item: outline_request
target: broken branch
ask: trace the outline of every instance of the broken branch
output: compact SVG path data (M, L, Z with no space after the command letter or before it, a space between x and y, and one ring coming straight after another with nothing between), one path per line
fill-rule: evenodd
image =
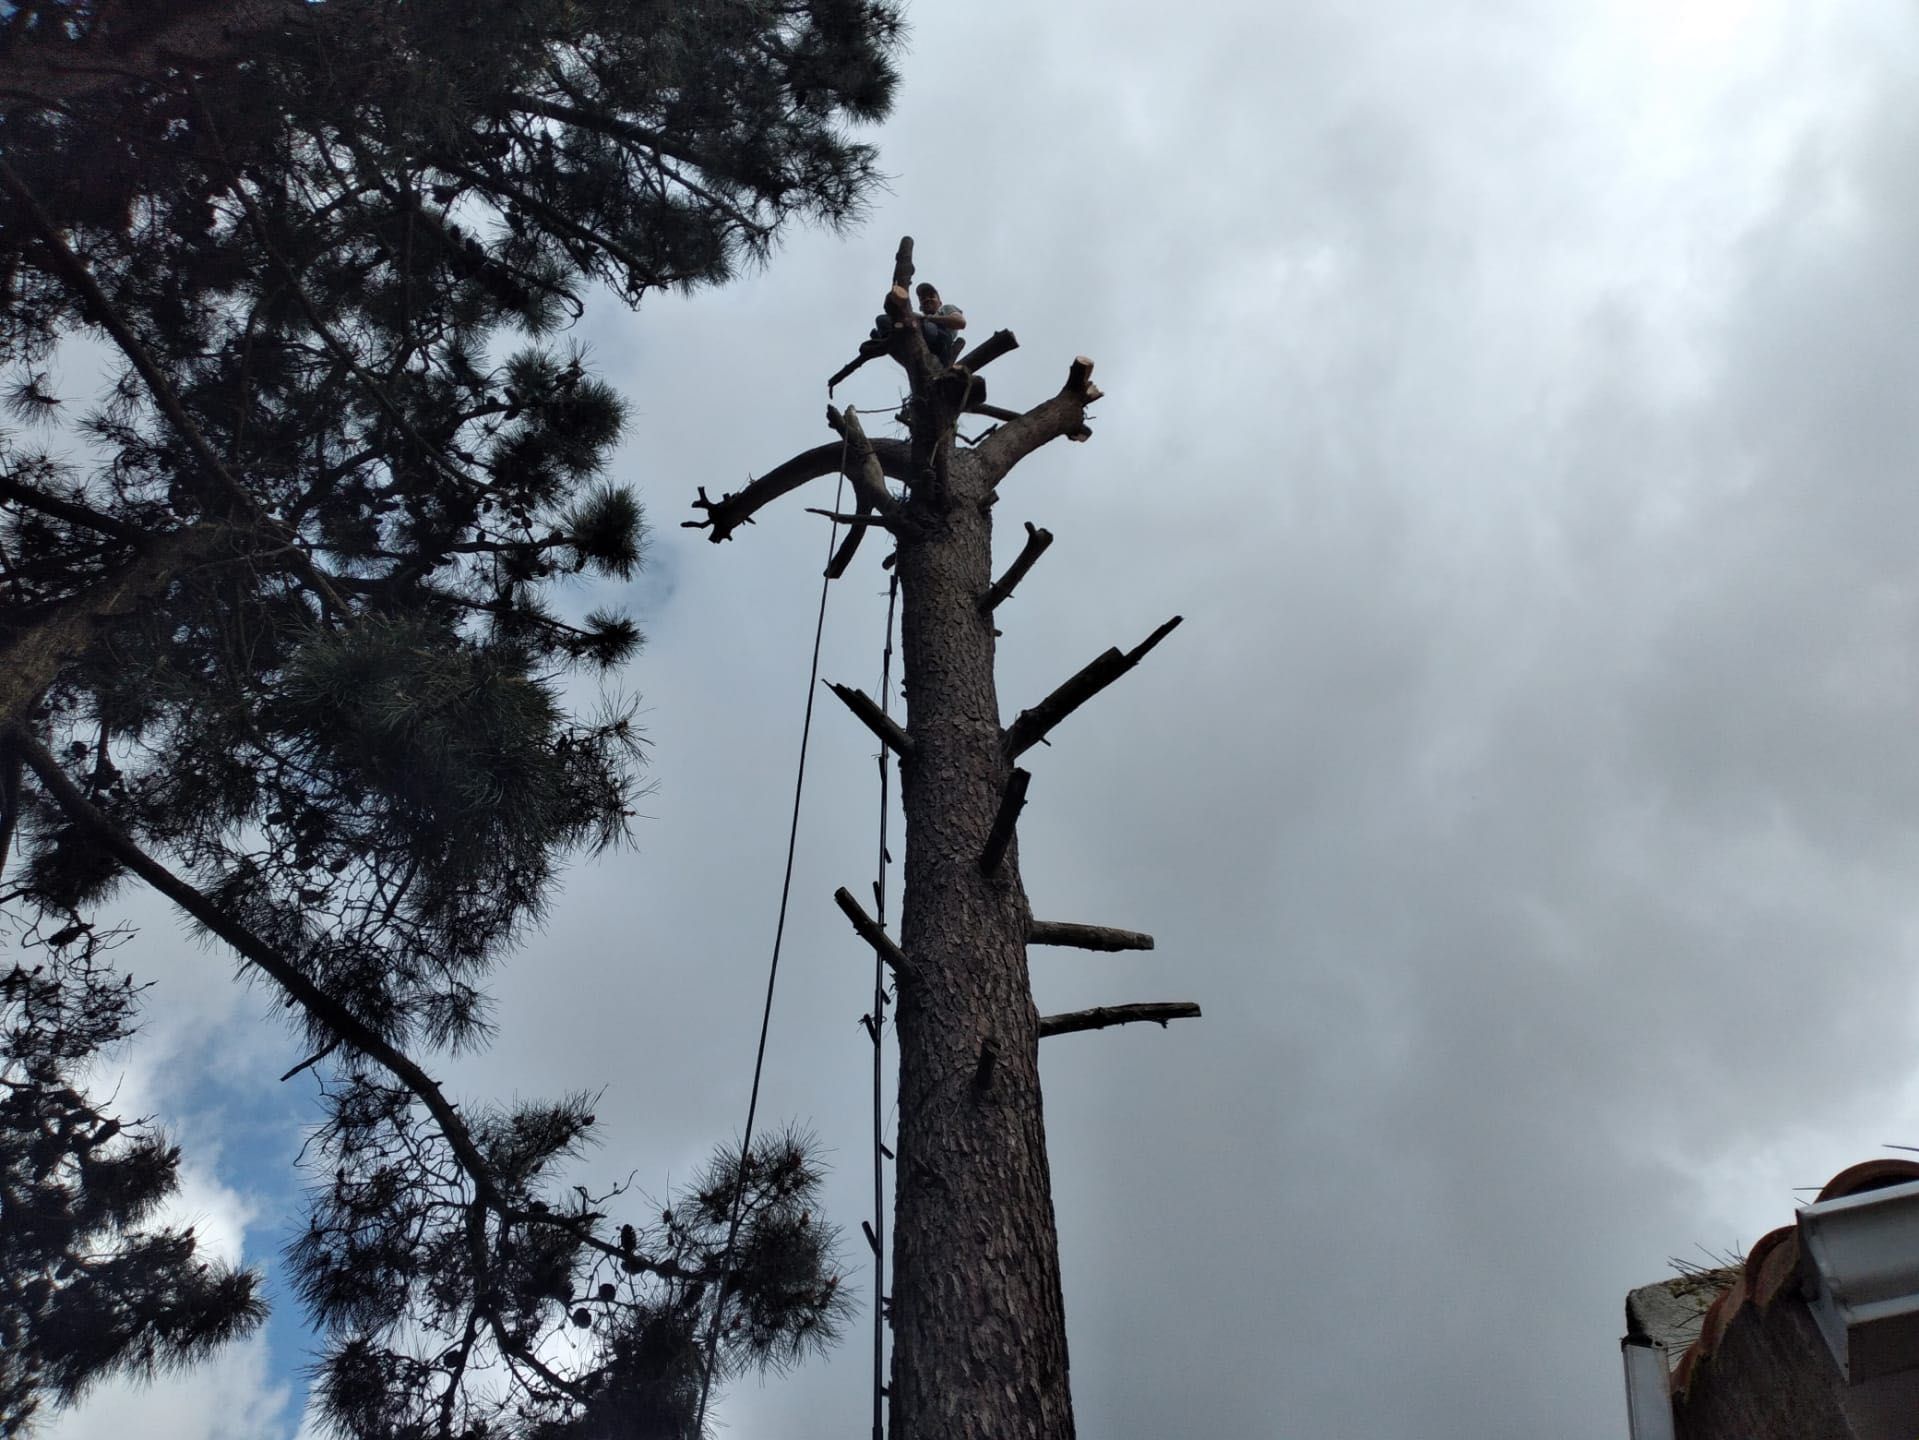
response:
M681 522L684 528L711 528L709 539L715 543L729 538L740 525L750 522L760 509L811 480L838 473L846 446L837 441L819 445L792 458L747 485L740 493L723 495L719 501L710 500L701 486L694 507L706 511L706 518ZM912 479L910 448L902 441L883 439L869 442L872 454L878 459L883 474L908 485Z
M1004 748L1009 758L1014 758L1045 738L1048 733L1084 703L1137 665L1184 617L1175 616L1129 653L1110 649L1087 665L1034 707L1022 711L1005 733Z
M989 614L1011 595L1014 589L1054 540L1053 534L1026 521L1027 540L1024 547L1001 578L981 597L978 607L983 614Z
M845 364L828 379L828 391L830 396L836 386L871 360L889 353L891 346L890 340L870 338L861 343L854 359Z
M1053 1035L1105 1028L1117 1025L1146 1022L1158 1023L1163 1029L1172 1019L1201 1017L1201 1008L1194 1002L1159 1002L1095 1008L1042 1017L1039 1022L1039 1034L1041 1038Z
M911 738L903 728L882 710L880 706L860 690L833 682L822 682L884 743L902 757L910 755L914 746Z
M1027 940L1029 945L1065 946L1100 951L1152 950L1155 946L1154 938L1149 934L1116 928L1061 922L1035 920L1028 925Z
M888 521L896 520L900 513L899 504L886 487L884 466L864 431L856 410L849 408L843 412L829 404L826 413L829 425L844 438L846 463L844 473L851 482L863 508L875 510Z
M1024 806L1031 776L1028 771L1017 767L1012 770L1002 795L1000 805L979 861L980 872L989 877L995 874L1014 835L1018 817Z
M835 902L851 922L857 933L872 947L891 970L899 974L906 966L906 957L899 947L865 911L845 887L840 887L834 894Z
M867 508L862 505L846 535L841 541L824 572L825 577L830 580L841 578L849 567L866 532L866 525L872 523Z

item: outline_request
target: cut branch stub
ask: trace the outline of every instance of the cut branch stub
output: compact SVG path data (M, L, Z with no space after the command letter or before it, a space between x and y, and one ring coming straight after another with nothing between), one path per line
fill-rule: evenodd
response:
M990 363L1017 348L1019 343L1014 333L1009 330L1002 329L995 332L976 347L966 352L959 364L969 371L976 373Z
M912 753L913 743L907 732L882 710L880 706L860 690L833 682L822 682L885 744L903 758Z
M1050 731L1088 700L1133 668L1169 633L1180 624L1183 617L1175 616L1129 653L1110 649L1090 663L1035 706L1022 712L1005 732L1004 749L1009 758L1014 758L1045 738Z
M974 1087L981 1092L991 1088L999 1056L999 1047L995 1038L989 1036L982 1041L974 1077Z
M1027 937L1029 945L1065 946L1100 951L1152 950L1155 946L1154 938L1146 933L1108 927L1060 922L1034 920L1029 925Z
M1036 527L1030 522L1025 522L1027 540L1022 550L1003 575L980 599L979 608L982 613L989 614L1008 598L1016 587L1054 540L1053 533L1043 528Z
M865 911L845 887L840 887L834 894L835 902L851 922L857 933L874 949L889 968L897 974L903 971L907 962L903 951Z
M1041 1017L1039 1024L1040 1037L1098 1029L1119 1025L1148 1022L1157 1023L1163 1028L1173 1019L1201 1017L1199 1004L1188 1002L1156 1002L1096 1008Z
M915 248L912 236L903 236L897 249L891 285L902 290L911 285L915 272L913 253Z
M976 410L1005 420L1001 428L974 448L989 484L996 484L1022 459L1050 441L1063 436L1076 440L1089 440L1091 432L1086 422L1086 408L1102 396L1099 388L1090 381L1094 362L1083 356L1072 361L1065 384L1057 394L1012 419L982 405Z
M1015 832L1018 817L1025 804L1031 776L1029 771L1015 767L1010 774L993 824L979 861L980 872L989 877L996 873Z

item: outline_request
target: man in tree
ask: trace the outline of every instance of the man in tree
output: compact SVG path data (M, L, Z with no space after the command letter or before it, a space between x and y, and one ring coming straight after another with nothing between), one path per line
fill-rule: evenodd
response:
M122 364L103 403L74 421L90 466L0 436L0 866L13 859L0 909L13 932L55 949L85 941L97 903L130 878L159 890L278 991L326 1077L312 1221L291 1249L298 1285L329 1340L316 1387L345 1434L563 1433L649 1393L682 1433L689 1372L788 1357L830 1331L843 1303L829 1281L831 1230L805 1221L815 1174L794 1142L722 1160L710 1183L654 1226L613 1231L606 1197L549 1198L554 1168L584 1143L594 1119L582 1097L497 1111L446 1097L417 1057L485 1037L484 973L539 908L566 853L619 840L636 790L637 739L625 710L579 713L562 699L563 672L609 673L640 641L625 614L559 608L556 581L629 575L641 559L641 509L602 474L623 422L622 401L551 337L599 282L626 298L719 282L767 254L787 221L848 222L874 179L873 152L845 130L888 109L900 20L883 0L495 0L31 1L12 10L0 35L0 375L16 412L59 423L48 359L71 335L95 335ZM738 1263L722 1271L717 1187L746 1193ZM585 1331L587 1364L563 1374L542 1359L558 1329Z
M965 343L957 333L966 327L964 312L956 305L943 302L937 289L930 283L922 282L915 289L919 310L915 312L902 308L898 319L884 313L877 318L870 339L883 342L896 325L919 330L929 350L942 365L952 363ZM984 395L983 384L979 394Z

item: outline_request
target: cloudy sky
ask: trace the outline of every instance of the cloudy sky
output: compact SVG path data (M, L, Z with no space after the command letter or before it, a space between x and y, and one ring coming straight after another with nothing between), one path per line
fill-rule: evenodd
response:
M1009 557L1026 519L1059 539L1002 615L1001 698L1009 717L1096 653L1182 613L1187 625L1037 755L1020 850L1037 914L1151 930L1152 954L1036 956L1041 1009L1190 997L1205 1020L1052 1039L1042 1056L1081 1433L1121 1440L1188 1434L1318 1440L1617 1440L1626 1432L1617 1345L1627 1289L1759 1238L1836 1169L1918 1140L1919 610L1919 20L1899 0L1330 0L918 1L899 111L878 134L892 186L856 234L794 236L766 274L695 300L597 312L582 334L635 409L625 466L658 526L650 570L629 592L651 641L624 683L642 698L657 784L633 849L575 871L548 927L499 979L500 1041L452 1082L474 1096L605 1086L600 1174L663 1190L742 1123L784 841L826 523L790 501L722 548L678 527L697 484L717 493L824 439L824 383L866 328L900 233L979 332L1010 326L1023 345L990 374L999 404L1037 402L1087 353L1106 392L1089 446L1057 445L1020 467L997 509ZM121 1093L169 1119L195 1161L187 1207L234 1253L273 1266L301 1097L263 1095L289 1055L228 962L156 910L128 965L162 980ZM762 1114L811 1126L836 1165L833 1211L850 1231L867 1209L869 960L829 900L872 879L877 806L871 738L834 707L818 721ZM58 1440L291 1436L301 1422L300 1333L292 1315L215 1367L146 1392L109 1392L46 1430ZM840 1440L868 1423L864 1332L828 1361L727 1396L718 1418L740 1440ZM831 594L823 674L874 689L885 615L877 546ZM870 366L841 396L884 406L898 379Z

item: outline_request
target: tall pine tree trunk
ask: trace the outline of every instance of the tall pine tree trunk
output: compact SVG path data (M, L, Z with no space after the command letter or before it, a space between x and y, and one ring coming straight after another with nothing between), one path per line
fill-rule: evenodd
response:
M1020 460L1056 438L1088 439L1085 409L1099 397L1088 359L1075 359L1060 392L1022 413L985 405L977 371L1018 345L1009 331L992 334L951 367L939 366L911 325L898 325L832 378L835 384L868 361L889 355L907 370L909 441L867 440L856 413L827 409L842 442L805 451L718 502L698 494L703 518L685 523L724 541L768 504L812 479L842 471L852 480L860 516L827 573L842 574L867 527L893 535L901 584L907 727L896 726L869 698L838 685L833 688L900 757L907 833L901 942L895 947L844 889L837 898L857 928L894 968L900 1058L890 1423L893 1440L1071 1440L1074 1432L1056 1235L1037 1060L1045 1034L1198 1015L1193 1004L1131 1005L1039 1018L1026 971L1028 941L1103 949L1151 948L1150 936L1083 925L1033 925L1011 832L1027 779L1012 762L1071 712L1133 666L1179 622L1175 617L1130 653L1110 650L1004 728L996 692L993 608L1052 539L1030 526L1027 549L997 586L992 580L991 518L996 489ZM888 314L904 319L913 270L910 238L897 255ZM954 443L961 415L987 415L1002 422L966 450Z
M991 519L984 474L970 452L949 457L944 512L899 541L903 651L912 751L902 764L906 845L901 944L912 965L898 986L897 1033L900 1052L894 1275L894 1356L891 1419L895 1440L966 1436L989 1440L1066 1440L1074 1434L1056 1237L1037 1063L1038 1021L1027 973L1026 941L1030 912L1011 846L991 878L979 866L1012 766L1004 751L994 676L994 626L977 604L991 583Z

